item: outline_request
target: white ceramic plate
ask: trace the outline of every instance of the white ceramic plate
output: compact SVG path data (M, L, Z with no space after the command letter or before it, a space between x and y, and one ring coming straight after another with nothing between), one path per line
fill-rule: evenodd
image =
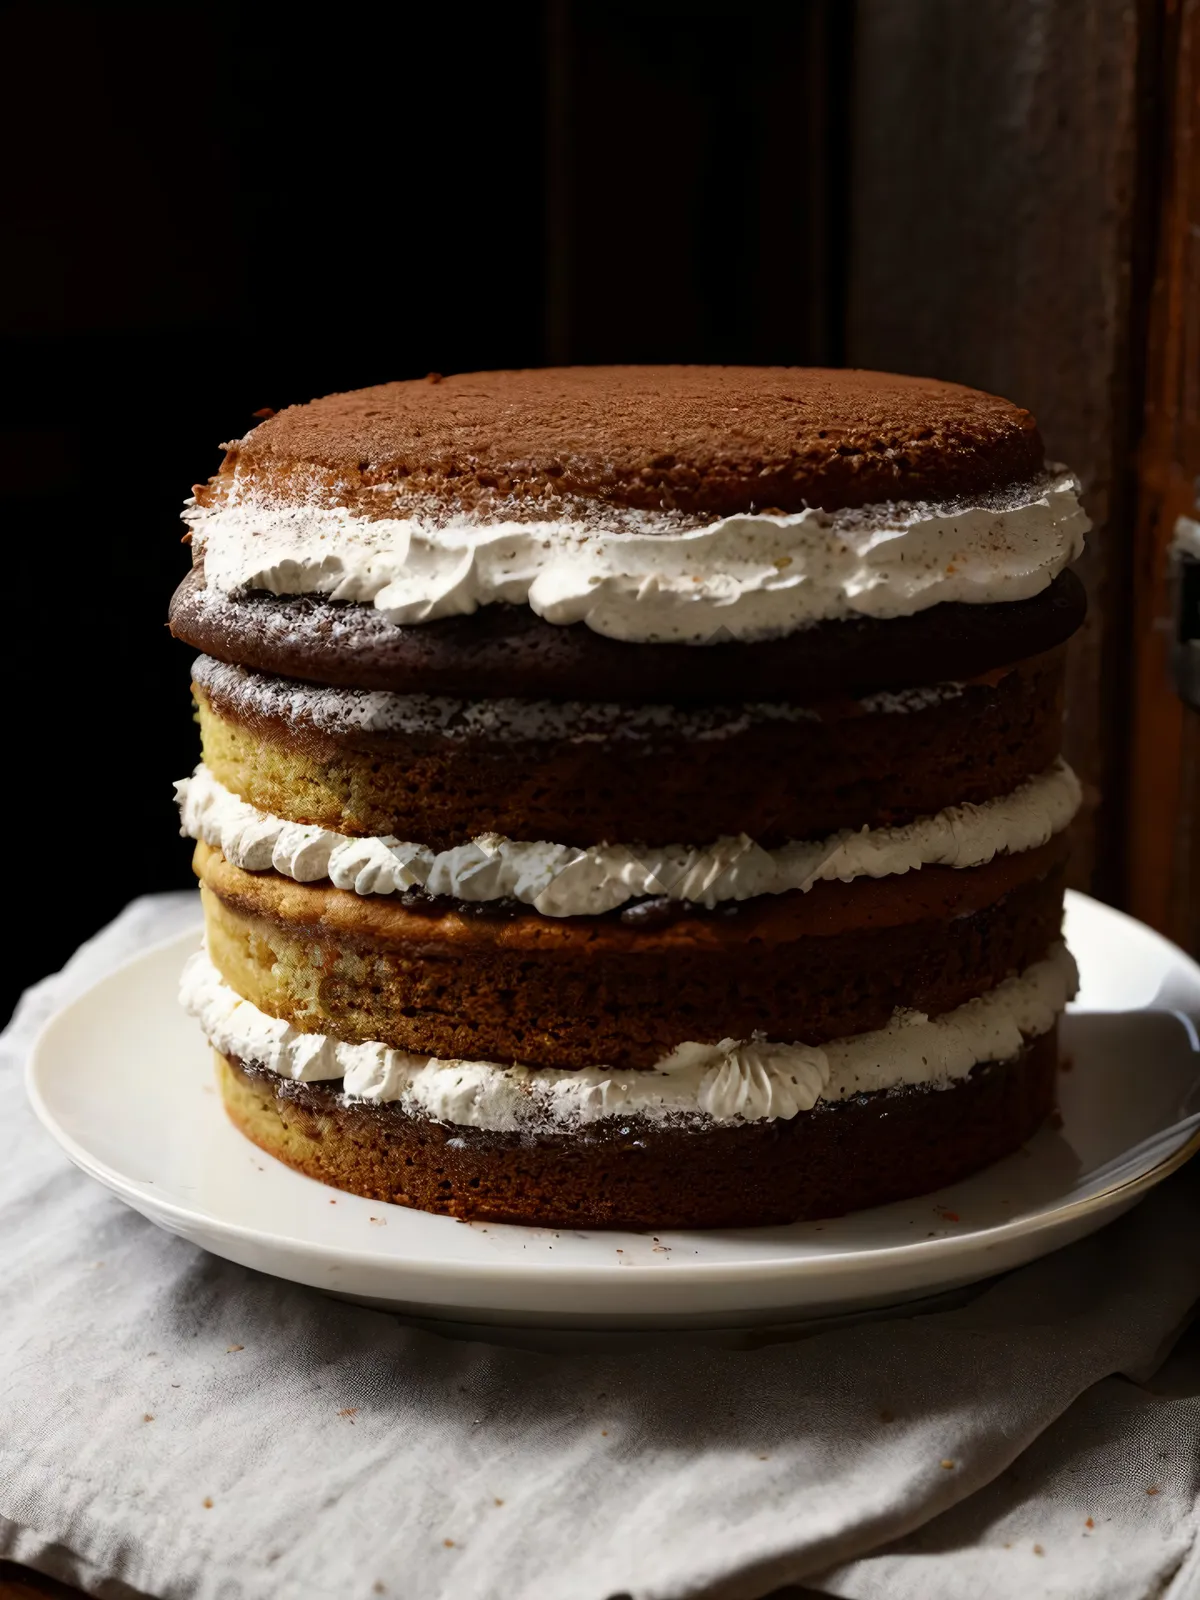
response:
M1127 1208L1200 1145L1200 1043L1188 1013L1200 1019L1200 967L1144 926L1083 896L1069 896L1067 937L1080 962L1083 989L1064 1027L1069 1068L1060 1077L1061 1130L1044 1129L1023 1151L977 1176L933 1195L820 1223L754 1229L650 1234L566 1231L461 1222L336 1192L284 1167L249 1144L226 1120L213 1082L210 1052L175 1000L180 969L199 937L193 932L149 950L103 980L47 1024L28 1063L28 1090L37 1115L75 1163L152 1221L226 1258L277 1276L430 1319L560 1328L733 1327L808 1320L943 1292L1023 1263L1086 1234Z

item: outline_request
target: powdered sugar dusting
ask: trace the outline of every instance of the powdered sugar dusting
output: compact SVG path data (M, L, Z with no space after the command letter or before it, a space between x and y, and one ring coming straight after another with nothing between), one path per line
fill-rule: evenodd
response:
M563 741L580 744L660 739L707 741L727 738L765 724L821 721L822 713L816 708L780 702L756 702L698 707L608 702L527 700L512 698L474 700L313 685L253 671L202 655L193 667L193 681L219 710L306 725L322 731L442 736L446 738L506 741ZM870 696L856 704L861 712L889 714L926 710L962 695L964 685L950 683Z

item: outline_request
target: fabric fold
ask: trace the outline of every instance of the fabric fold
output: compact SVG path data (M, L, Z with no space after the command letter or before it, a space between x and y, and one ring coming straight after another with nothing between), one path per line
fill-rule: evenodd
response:
M77 954L64 973L29 992L0 1044L0 1228L7 1270L0 1279L0 1552L103 1593L134 1592L195 1600L384 1595L662 1600L692 1594L746 1600L799 1581L854 1600L1056 1595L1114 1600L1155 1591L1183 1600L1196 1535L1196 1388L1159 1395L1131 1384L1161 1361L1200 1294L1200 1169L1185 1169L1105 1231L983 1287L957 1309L895 1314L732 1349L666 1335L550 1352L450 1339L230 1264L156 1229L68 1166L25 1106L20 1068L36 1030L52 1011L131 954L199 919L191 895L139 900Z

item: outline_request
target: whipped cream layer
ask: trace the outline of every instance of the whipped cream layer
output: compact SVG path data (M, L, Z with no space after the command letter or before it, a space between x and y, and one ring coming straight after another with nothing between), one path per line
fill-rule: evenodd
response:
M681 846L651 849L608 843L586 849L545 842L523 842L488 833L442 853L388 836L353 838L316 826L288 822L260 811L225 789L205 766L175 785L183 834L215 846L234 865L253 872L272 869L298 882L326 881L361 895L389 895L419 887L430 894L474 902L513 898L550 917L604 914L638 897L664 897L707 906L796 890L808 892L818 881L892 876L935 864L965 869L984 864L998 854L1022 852L1042 845L1068 825L1080 806L1081 788L1073 771L1061 761L1009 794L979 805L959 805L902 827L840 831L821 841L799 841L768 851L744 835L724 838L700 849Z
M642 1117L657 1122L684 1119L731 1123L793 1118L818 1102L909 1085L949 1087L982 1062L1006 1062L1018 1054L1026 1040L1047 1033L1077 988L1077 967L1062 943L1044 959L962 1006L933 1019L916 1012L897 1012L887 1027L815 1047L753 1039L682 1044L652 1070L620 1073L602 1065L572 1071L431 1058L398 1051L379 1043L347 1044L321 1034L300 1032L285 1020L268 1016L227 986L204 951L190 958L181 981L181 1000L216 1050L298 1082L341 1080L346 1098L370 1103L397 1102L410 1114L447 1124L500 1131L578 1127L614 1117Z
M695 643L774 637L819 621L853 616L898 617L947 601L983 603L1024 599L1039 593L1081 552L1087 524L1074 474L1053 468L1034 482L967 502L881 504L855 510L746 513L690 527L668 512L622 513L620 529L598 520L480 521L460 514L441 521L415 514L392 486L380 486L379 515L370 518L335 505L272 500L258 486L235 479L224 501L211 507L189 502L184 515L209 589L224 596L259 590L282 596L313 594L371 605L395 624L414 625L498 602L525 604L553 624L583 623L600 634L625 641Z

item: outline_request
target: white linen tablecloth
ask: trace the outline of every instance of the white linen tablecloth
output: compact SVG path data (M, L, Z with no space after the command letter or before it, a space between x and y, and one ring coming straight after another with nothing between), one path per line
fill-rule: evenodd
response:
M142 898L25 999L0 1044L0 1553L107 1596L142 1594L215 1600L288 1597L548 1600L712 1596L751 1600L790 1582L855 1600L1200 1598L1200 1342L1186 1324L1200 1294L1200 1162L1183 1171L1104 1232L986 1286L959 1309L873 1320L737 1350L662 1337L555 1354L449 1339L235 1266L155 1228L70 1167L25 1106L20 1069L36 1029L61 1004L126 957L197 918L192 895Z

